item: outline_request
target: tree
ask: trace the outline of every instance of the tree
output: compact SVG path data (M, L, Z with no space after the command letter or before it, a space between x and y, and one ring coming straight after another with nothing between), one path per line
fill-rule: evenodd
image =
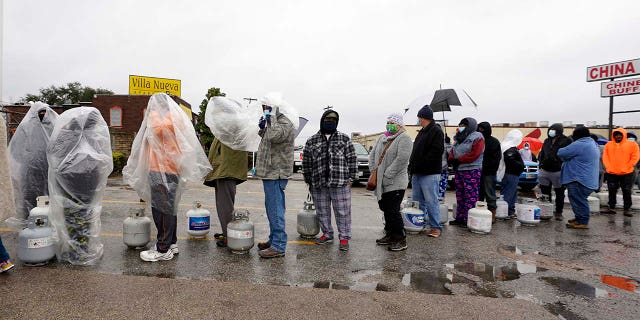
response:
M28 94L21 100L26 101L41 101L50 105L61 105L68 102L74 103L91 101L95 94L114 94L111 90L100 88L95 89L91 87L84 86L79 82L71 82L63 86L57 87L53 85L49 87L40 89L38 94Z
M203 145L207 149L213 141L213 135L208 127L205 123L204 119L206 112L207 105L209 101L209 99L215 96L221 96L223 97L227 95L221 91L220 88L213 87L209 88L206 94L206 98L201 101L200 108L199 119L195 126L195 129L200 139L200 141Z

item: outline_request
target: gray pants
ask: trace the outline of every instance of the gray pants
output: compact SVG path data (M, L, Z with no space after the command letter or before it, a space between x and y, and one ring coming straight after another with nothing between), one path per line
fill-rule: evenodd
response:
M227 226L231 221L233 217L237 181L232 179L217 179L216 182L215 192L216 204L216 209L220 223L222 228L222 232L225 237L227 236Z

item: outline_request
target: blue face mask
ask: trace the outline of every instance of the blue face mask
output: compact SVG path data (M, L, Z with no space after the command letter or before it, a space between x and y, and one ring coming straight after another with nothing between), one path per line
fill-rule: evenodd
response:
M554 138L556 134L555 130L550 130L549 129L548 136L553 138L553 136Z
M458 132L462 133L462 131L463 133L466 127L462 126L461 125L458 129Z
M264 114L265 116L269 116L270 114L270 110L266 109L265 111L264 109Z

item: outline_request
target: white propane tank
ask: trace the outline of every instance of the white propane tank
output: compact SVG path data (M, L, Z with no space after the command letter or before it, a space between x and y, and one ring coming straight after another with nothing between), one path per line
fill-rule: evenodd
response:
M41 217L43 216L49 218L50 211L49 204L49 197L47 196L40 196L36 198L37 204L37 206L30 210L29 215L29 217Z
M553 218L554 216L555 205L552 203L545 201L540 201L535 204L540 208L540 220L549 220Z
M603 207L608 206L608 192L600 192L594 195L598 198L600 202L600 206Z
M616 208L621 209L624 207L624 203L623 196L620 194L619 193L616 197Z
M528 201L522 204L516 204L516 213L517 219L521 224L529 226L534 226L540 224L540 211L541 213L540 207L532 203L532 201Z
M298 212L297 217L297 232L300 234L301 238L310 239L314 238L320 232L319 221L316 212L314 203L310 194L308 194L307 199L304 203L304 206L302 210Z
M500 199L496 201L497 208L496 209L496 219L499 219L504 220L509 218L508 215L508 203L505 201Z
M600 212L600 200L596 197L590 196L587 198L589 206L589 210L591 214L595 214Z
M449 220L449 215L448 206L443 202L441 202L439 206L440 216L440 221L441 225L445 225L448 224Z
M39 266L44 265L55 256L55 249L53 235L53 230L50 225L48 217L44 215L34 216L30 215L27 223L27 227L18 233L18 244L17 253L18 257L24 264L32 266Z
M482 234L487 234L491 231L492 223L492 214L487 207L487 203L482 201L477 201L475 207L469 210L467 226L469 230L475 233Z
M632 204L630 209L635 211L640 210L640 195L634 194L632 194Z
M193 207L186 212L186 216L188 217L188 228L187 233L192 236L198 238L204 238L210 231L210 212L202 207L201 202L195 200Z
M231 252L237 254L246 254L254 245L254 224L249 219L249 210L234 210L233 215L233 220L227 225L227 245Z
M129 212L130 216L125 219L123 223L123 240L124 244L131 248L141 248L146 246L151 241L151 219L145 216L145 207L140 207L138 208L131 208Z
M404 201L401 212L402 218L406 232L413 234L421 232L425 228L426 222L426 218L424 212L420 210L418 201L412 201L408 199Z

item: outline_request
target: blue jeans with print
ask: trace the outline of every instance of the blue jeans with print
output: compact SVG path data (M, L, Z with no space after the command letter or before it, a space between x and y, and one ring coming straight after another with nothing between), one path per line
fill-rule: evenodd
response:
M519 176L514 175L505 173L501 183L501 194L503 198L508 204L508 215L511 216L515 215L515 206L517 198Z
M439 201L438 197L439 193L441 174L435 174L431 175L412 175L412 199L415 201L419 201L420 209L428 215L429 219L430 228L434 228L442 231L442 227L440 223Z
M590 216L590 213L588 201L588 197L594 190L590 189L578 182L572 182L567 184L568 194L572 208L575 215L576 222L579 224L588 225Z
M278 179L274 180L263 180L263 185L265 196L265 206L270 228L269 241L273 249L283 252L286 250L287 236L285 229L285 214L286 210L285 201L285 191L288 181L287 179Z
M2 242L2 240L0 237L0 262L2 262L10 259L10 257L4 246Z

